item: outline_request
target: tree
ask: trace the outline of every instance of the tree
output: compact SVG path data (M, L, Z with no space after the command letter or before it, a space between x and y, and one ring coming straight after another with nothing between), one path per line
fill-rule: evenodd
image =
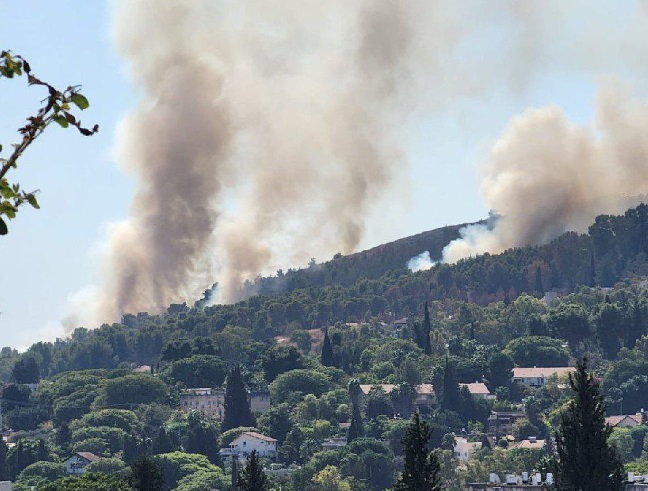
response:
M460 401L460 394L457 374L455 365L446 358L443 376L443 388L442 407L444 410L459 411Z
M247 464L239 475L238 484L241 491L269 491L269 485L267 477L264 473L258 457L257 452L253 450L248 459Z
M12 370L12 377L17 384L30 384L37 383L40 378L40 374L38 365L34 357L31 356L27 357L23 357L16 362Z
M556 457L551 461L556 480L556 491L589 491L595 489L601 491L618 491L623 483L623 467L616 449L608 442L612 429L605 424L606 405L598 384L588 370L586 358L577 362L575 375L570 375L570 385L574 394L566 409L561 415L559 428L556 433Z
M424 338L422 347L426 355L432 355L431 338L430 336L431 332L431 323L429 309L426 301L424 311L423 334Z
M48 491L134 491L125 479L120 476L113 476L100 473L88 472L80 476L75 476L65 477L58 479L54 482L38 488L39 490Z
M431 431L428 423L421 420L418 411L413 417L406 434L402 441L404 450L405 460L403 472L394 487L394 491L442 491L442 486L439 476L440 465L436 454L428 449L428 443L431 437Z
M351 424L348 431L347 440L347 444L351 442L355 439L364 436L364 429L363 425L361 412L358 404L353 404L353 408L352 415Z
M131 469L128 478L129 485L137 491L162 491L165 479L163 470L160 465L148 455L139 455L131 464Z
M326 328L325 331L322 347L321 357L321 361L322 365L327 366L335 366L334 359L334 355L332 345L328 333L328 328Z
M490 374L489 381L492 389L502 386L506 387L510 385L513 377L513 373L514 363L512 359L509 355L500 352L492 356L489 365L489 370Z
M245 385L243 381L239 365L232 367L227 379L224 406L224 416L221 428L223 432L236 427L245 426L254 426L255 422L252 415Z
M98 124L91 129L83 127L70 110L72 104L82 110L89 108L89 102L80 92L80 86L70 86L63 91L59 91L49 84L40 80L31 73L31 68L27 61L20 56L14 55L9 51L0 51L0 78L12 78L26 74L28 85L44 86L48 91L48 95L44 100L44 104L35 115L27 118L27 124L18 130L21 136L21 141L12 145L13 151L7 158L0 158L0 235L6 235L9 229L3 217L14 219L20 206L27 203L38 210L39 206L34 192L24 192L18 183L10 183L6 176L9 171L16 168L19 160L27 149L44 131L53 122L64 128L75 126L82 135L88 136L92 135L98 131Z

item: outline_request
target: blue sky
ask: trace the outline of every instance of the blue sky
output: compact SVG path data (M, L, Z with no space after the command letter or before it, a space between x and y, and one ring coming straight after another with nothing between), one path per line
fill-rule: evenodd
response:
M126 217L134 186L132 179L121 172L113 156L115 130L119 121L138 101L110 39L109 1L67 0L62 3L49 0L0 0L0 15L3 19L0 47L25 56L38 76L59 87L80 83L92 106L81 117L86 124L99 123L100 133L89 139L70 131L53 128L25 155L13 177L28 189L40 189L41 211L24 209L10 225L10 234L0 240L2 267L0 295L0 344L23 348L35 341L60 335L59 322L67 313L69 298L84 287L99 281L99 249L109 224ZM369 221L362 248L440 226L483 218L488 211L480 195L477 168L492 141L497 138L510 118L531 106L559 105L574 122L588 124L592 118L592 104L599 77L607 72L597 62L579 69L549 61L537 68L522 89L513 93L504 86L476 98L458 100L436 117L420 118L407 123L405 145L410 164L406 171L409 185L402 198L407 211L401 220L385 223L375 218ZM0 85L0 144L10 144L23 118L36 108L42 95L36 88L24 89L22 80L1 80ZM597 22L609 14L616 30L623 30L622 24L633 9L635 2L628 2L606 14L605 3L598 3ZM609 72L631 79L637 72L611 63Z

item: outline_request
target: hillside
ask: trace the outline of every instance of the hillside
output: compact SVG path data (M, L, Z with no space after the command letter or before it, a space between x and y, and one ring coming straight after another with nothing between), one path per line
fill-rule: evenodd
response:
M292 291L300 288L317 287L333 285L350 285L361 278L374 279L394 271L407 273L407 263L411 258L427 251L432 258L440 258L443 248L453 240L459 238L459 230L469 224L459 224L438 228L400 239L349 255L336 255L332 260L321 263L312 262L308 268L300 269L290 269L286 272L280 271L277 276L261 277L245 283L242 289L243 297L248 298L254 295L267 295Z

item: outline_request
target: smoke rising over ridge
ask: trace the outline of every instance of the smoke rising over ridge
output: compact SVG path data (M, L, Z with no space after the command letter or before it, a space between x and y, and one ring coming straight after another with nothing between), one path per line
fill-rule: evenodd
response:
M305 264L309 258L354 252L363 237L367 216L380 206L381 200L402 185L408 162L403 133L412 115L439 115L457 99L475 99L501 88L522 92L544 64L600 71L619 62L619 54L599 40L604 30L613 45L626 34L634 41L644 38L639 24L611 30L606 25L569 29L569 50L553 42L559 22L572 19L590 3L545 1L540 9L531 3L454 2L430 0L360 0L356 2L300 0L118 0L113 3L114 40L141 98L140 104L125 119L117 135L117 160L138 182L128 219L112 227L106 246L105 283L93 294L91 324L116 319L122 312L161 311L171 302L194 301L217 279L220 302L238 299L241 280L288 265ZM548 240L565 229L582 227L606 197L598 175L606 175L625 151L624 139L633 134L631 144L639 143L643 115L614 88L600 95L597 128L604 136L570 122L558 107L531 110L512 121L492 150L482 186L487 205L505 216L494 231L473 229L446 250L446 262L471 254ZM630 193L639 180L616 178L619 190ZM589 46L598 56L586 56L580 46ZM631 160L641 161L642 149ZM628 164L627 173L640 165ZM644 54L639 47L632 56Z
M513 119L500 137L491 148L481 185L486 204L501 215L492 228L478 225L462 229L462 238L452 242L443 251L443 262L451 262L486 252L499 253L511 247L545 243L567 231L585 232L598 214L618 214L642 200L648 192L648 105L632 99L627 90L618 83L608 83L597 96L595 127L589 128L572 123L558 107L530 109L524 114Z

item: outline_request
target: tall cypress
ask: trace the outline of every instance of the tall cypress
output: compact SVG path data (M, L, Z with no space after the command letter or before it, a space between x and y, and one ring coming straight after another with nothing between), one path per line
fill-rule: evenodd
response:
M323 342L321 356L321 361L322 365L327 366L334 366L334 355L332 345L328 333L328 328L325 328L325 332Z
M556 456L552 461L552 467L555 477L557 491L617 491L621 489L624 477L622 462L615 448L607 442L613 428L605 424L606 404L597 382L587 368L587 358L577 362L575 375L570 375L570 385L574 394L566 410L562 413L559 428L556 433Z
M7 457L8 449L7 445L1 437L0 439L0 481L4 481L9 480L9 471L7 463Z
M426 422L421 420L418 411L413 416L412 420L402 441L405 456L404 469L394 487L394 491L442 491L442 484L439 476L440 470L440 465L436 454L428 449L428 443L431 437L430 425Z
M260 463L257 453L254 449L249 456L247 464L239 476L238 484L240 491L269 491L269 483Z
M423 348L426 355L431 355L432 353L431 340L430 336L431 332L431 323L429 309L426 301L424 311L423 334L424 338L423 343Z
M540 266L537 266L535 274L535 284L534 289L536 293L543 294L544 290L542 278L542 272Z
M224 415L222 425L223 432L236 427L245 426L251 427L255 425L254 417L252 415L245 385L242 376L239 364L232 368L227 378L224 405Z
M364 430L361 412L358 404L353 404L351 424L348 431L347 438L347 444L351 443L355 439L364 436Z
M442 408L445 410L458 411L460 404L460 398L458 378L454 364L450 361L446 355L443 380Z

